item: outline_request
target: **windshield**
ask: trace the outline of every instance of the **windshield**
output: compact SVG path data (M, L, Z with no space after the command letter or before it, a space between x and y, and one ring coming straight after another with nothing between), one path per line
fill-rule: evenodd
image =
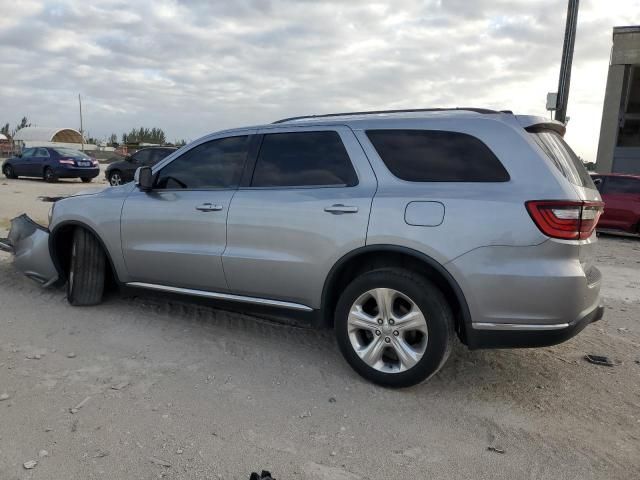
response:
M575 185L592 189L596 188L582 161L560 135L556 132L549 130L538 130L530 132L536 142L553 162L558 169L564 176L568 180Z
M59 154L66 157L77 158L81 158L86 159L90 158L88 155L80 151L72 149L66 148L55 148L54 150Z

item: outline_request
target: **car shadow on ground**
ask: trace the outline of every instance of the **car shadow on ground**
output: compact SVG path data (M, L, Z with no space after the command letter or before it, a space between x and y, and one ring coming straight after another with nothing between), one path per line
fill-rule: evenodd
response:
M212 341L224 337L227 342L238 343L248 347L249 352L252 348L273 350L243 358L251 364L254 360L256 369L262 360L273 355L286 356L291 364L305 363L313 365L322 365L340 383L356 384L368 389L372 385L357 375L343 359L337 347L332 329L316 329L292 319L242 313L224 308L208 302L192 302L189 298L167 300L155 294L129 295L112 294L106 303L111 304L123 303L145 315L153 315L163 328L180 330L186 328L195 333L199 341ZM533 407L544 402L542 398L551 391L562 386L564 381L561 369L573 361L564 358L562 350L557 351L552 348L500 350L480 350L472 351L456 339L455 346L447 362L441 370L428 381L417 386L401 390L419 395L436 395L448 392L455 392L466 398L486 398L488 402L500 398L517 401L523 400Z

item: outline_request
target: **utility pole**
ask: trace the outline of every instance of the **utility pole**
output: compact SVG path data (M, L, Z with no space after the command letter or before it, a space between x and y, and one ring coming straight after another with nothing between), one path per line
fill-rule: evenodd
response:
M579 0L569 0L568 5L564 41L561 65L555 114L555 120L566 123L566 117L569 93L572 64L577 24L577 20L579 5Z
M83 126L82 107L81 98L80 94L78 94L79 104L80 125L81 140L82 144L81 150L84 151L84 137Z

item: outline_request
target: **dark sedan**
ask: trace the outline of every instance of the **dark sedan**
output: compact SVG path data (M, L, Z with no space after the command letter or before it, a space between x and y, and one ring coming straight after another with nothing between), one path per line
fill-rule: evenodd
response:
M24 149L22 153L5 161L2 166L2 171L7 178L30 177L39 177L48 182L54 182L61 178L79 178L84 182L89 182L99 175L100 169L97 160L80 151L68 148L58 147L36 147Z
M139 150L133 154L120 161L113 163L107 167L105 174L106 180L113 186L117 186L132 181L136 170L141 166L153 166L178 149L174 147L147 147Z

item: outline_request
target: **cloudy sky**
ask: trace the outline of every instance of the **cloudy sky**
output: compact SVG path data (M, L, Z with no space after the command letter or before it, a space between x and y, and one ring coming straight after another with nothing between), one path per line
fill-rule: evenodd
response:
M0 72L0 122L15 124L24 114L37 126L79 127L76 95L83 94L86 132L101 139L113 132L120 134L134 126L163 127L169 139L192 138L223 128L266 122L297 114L369 109L476 106L545 115L546 92L556 91L567 0L403 0L385 1L337 0L210 0L60 1L0 0ZM640 24L640 0L581 0L570 99L568 140L585 160L595 159L613 25Z

